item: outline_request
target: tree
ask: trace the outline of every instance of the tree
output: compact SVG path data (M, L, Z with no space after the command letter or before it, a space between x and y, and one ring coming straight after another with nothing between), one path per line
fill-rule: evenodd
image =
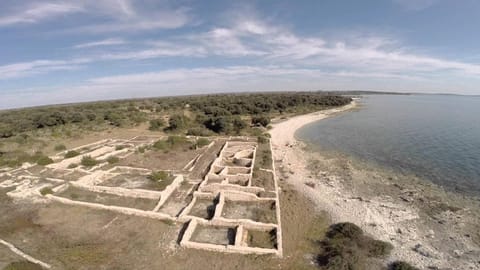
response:
M245 122L239 117L235 117L233 120L233 128L236 133L239 134L241 130L245 128L247 126Z
M223 117L217 117L215 118L210 118L204 123L206 128L207 128L217 133L226 132L228 128L229 123L227 119Z
M268 117L264 116L253 116L252 119L252 124L256 125L260 125L264 127L267 127L270 122L270 119Z
M149 130L155 131L158 130L165 125L165 122L160 118L156 118L158 119L154 119L150 120L149 124L150 124Z
M184 128L186 125L186 117L185 117L182 115L175 114L177 115L172 115L169 120L169 125L168 129L171 130L176 130Z

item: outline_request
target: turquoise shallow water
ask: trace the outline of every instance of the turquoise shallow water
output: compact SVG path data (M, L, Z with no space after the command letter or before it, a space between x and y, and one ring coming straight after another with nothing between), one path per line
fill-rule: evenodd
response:
M359 102L361 106L358 111L344 113L334 117L310 124L297 131L296 136L300 139L313 144L321 150L336 151L377 165L386 166L399 172L407 174L414 174L420 177L428 179L446 188L473 195L480 195L480 97L433 95L415 95L405 96L383 95L364 96Z

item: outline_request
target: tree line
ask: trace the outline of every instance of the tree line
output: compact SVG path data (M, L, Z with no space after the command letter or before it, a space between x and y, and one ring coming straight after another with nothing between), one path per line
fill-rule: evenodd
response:
M0 138L8 138L28 131L72 124L81 126L108 125L117 127L132 126L149 121L151 130L184 131L193 135L201 135L208 132L219 133L237 133L251 125L267 126L272 115L312 111L347 104L352 100L348 97L328 94L320 92L286 92L280 93L224 94L189 96L97 102L67 105L60 105L0 111ZM185 116L185 111L192 112L189 116ZM245 116L251 120L245 122Z

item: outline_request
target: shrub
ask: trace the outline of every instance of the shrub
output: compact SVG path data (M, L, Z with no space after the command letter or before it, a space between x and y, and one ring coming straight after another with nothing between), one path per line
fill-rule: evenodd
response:
M41 195L45 196L45 195L49 194L53 194L53 189L52 191L51 187L45 187L40 190Z
M167 180L170 174L164 171L154 171L156 172L151 172L153 173L149 175L146 177L150 180L154 181L158 181Z
M393 270L419 270L419 269L403 261L396 261L390 264L388 269Z
M142 146L140 147L136 150L140 153L144 153L146 151L147 147L146 146Z
M65 158L70 158L80 155L80 153L79 152L74 150L72 150L68 151L65 155Z
M238 134L239 134L242 129L246 128L247 124L239 117L235 117L232 122L234 131Z
M208 139L204 138L199 138L196 143L198 147L202 147L210 144L210 141Z
M84 156L81 161L81 165L85 166L86 167L92 167L98 164L98 161L90 156Z
M178 115L172 115L169 120L169 125L167 129L172 131L175 130L182 129L186 126L187 122L188 119L185 116L176 114Z
M182 136L169 136L167 139L167 143L173 146L184 144L189 142L188 141L186 137Z
M114 164L119 162L119 158L114 156L111 156L107 158L107 162L110 164Z
M70 164L69 164L68 168L71 169L78 167L78 164L76 163L72 163Z
M380 258L388 255L393 247L391 244L377 240L363 234L363 232L357 225L350 223L339 223L331 226L327 232L326 237L321 243L323 253L318 256L318 264L328 269L348 269L357 270L368 269L368 258Z
M216 133L227 132L227 131L229 127L230 123L228 119L224 117L215 117L213 118L208 118L204 123L205 127L210 130L211 130Z
M156 141L153 145L153 148L159 150L164 150L168 148L168 145L166 141L164 140L158 140L160 141ZM139 151L142 153L140 150L140 149L139 147Z
M13 262L4 267L3 270L41 270L43 269L40 265L26 261L16 261L18 262Z
M268 142L268 138L266 136L262 135L260 136L258 136L257 139L258 143L259 143L263 144Z
M253 116L251 121L253 125L260 125L264 127L267 127L270 122L270 119L266 116Z
M157 118L159 119L153 119L149 121L150 127L149 125L149 130L156 131L161 129L165 124L166 123L162 120L164 119Z
M62 144L59 144L55 146L54 149L56 151L61 151L66 150L66 146Z
M116 145L115 148L116 151L118 151L126 148L128 146L122 145Z
M196 136L211 136L212 134L213 133L209 130L205 128L192 128L187 131L187 135Z
M37 159L36 163L39 165L44 166L50 164L54 162L52 159L47 156L41 156Z

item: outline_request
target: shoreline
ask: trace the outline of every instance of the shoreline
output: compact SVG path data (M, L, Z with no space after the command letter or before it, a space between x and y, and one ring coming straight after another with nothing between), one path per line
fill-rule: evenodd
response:
M325 157L322 153L306 149L306 144L295 137L295 132L301 127L339 113L350 111L358 105L354 102L345 106L293 117L273 124L271 131L273 152L280 180L285 181L312 201L318 211L326 211L332 223L343 222L351 222L361 227L365 232L378 239L392 243L395 248L386 261L402 260L410 263L422 269L430 267L459 269L480 269L480 244L480 233L477 228L480 220L480 207L478 201L458 194L454 195L435 185L410 177L396 174L387 170L373 169L345 157Z

